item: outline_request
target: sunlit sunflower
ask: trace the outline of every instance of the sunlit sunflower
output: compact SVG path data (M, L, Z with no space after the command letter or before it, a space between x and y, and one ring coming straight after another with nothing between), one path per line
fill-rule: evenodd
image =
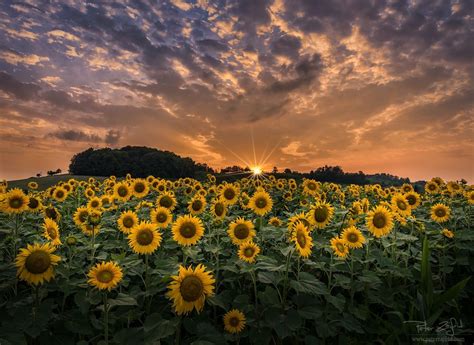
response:
M32 181L28 183L28 188L34 190L38 189L38 184L39 183Z
M43 226L43 231L44 229L43 235L47 240L51 242L52 245L57 246L62 244L60 237L59 228L58 224L54 221L48 218L45 218Z
M5 196L4 194L4 199L2 203L2 208L4 212L12 214L15 213L20 213L28 210L28 206L29 200L27 196L20 189L16 188L9 191Z
M168 227L167 226L171 223L173 217L171 212L168 208L162 207L158 207L156 208L151 210L150 214L151 222L157 225L158 227L163 229Z
M135 253L142 254L150 254L154 252L160 245L162 238L160 233L157 228L157 224L146 222L141 222L133 228L128 236L130 246Z
M425 184L425 191L430 194L435 194L439 192L439 186L436 182L432 181L430 181Z
M38 197L34 196L28 196L28 206L29 210L33 212L37 212L41 210L42 206L43 206L41 201Z
M270 212L273 206L273 202L271 197L265 190L261 189L257 191L256 191L250 199L249 202L249 208L253 210L254 213L260 216L263 216L269 212Z
M341 237L349 248L362 248L364 243L365 243L365 238L360 230L359 230L354 226L349 226L351 227L347 228L342 232Z
M228 205L232 205L236 203L239 197L239 189L237 185L225 183L222 188L220 192L221 199Z
M469 191L465 192L465 196L469 204L473 205L474 203L474 190Z
M15 263L17 268L17 276L22 280L30 284L36 285L41 284L45 281L49 282L54 276L54 266L62 259L58 256L53 254L55 248L51 243L40 244L36 243L32 245L28 243L27 248L20 249L20 253L17 255Z
M89 200L87 204L87 207L91 209L100 209L102 204L101 202L101 198L97 197L93 197L90 199Z
M282 225L282 221L277 217L274 217L270 218L270 219L268 223L273 226L278 227L280 227Z
M45 218L49 218L57 222L61 219L61 215L56 207L55 207L51 205L48 206L43 208L43 213L45 216Z
M235 245L239 245L247 241L252 240L255 235L254 225L251 221L243 219L242 217L239 217L229 225L228 234L232 241Z
M447 221L450 217L451 211L449 207L443 204L439 203L431 207L431 219L438 223L442 223Z
M196 195L188 204L188 209L191 214L196 215L200 214L205 210L206 206L206 201L204 197Z
M254 243L254 242L250 240L251 241L244 242L239 246L238 255L240 259L249 263L253 263L255 261L256 257L260 252L260 250L259 246Z
M188 246L196 244L200 240L204 233L204 230L201 219L191 215L182 215L175 221L172 227L173 239L181 245L184 246Z
M386 207L378 205L374 210L368 212L366 219L366 224L368 229L374 236L378 238L387 235L392 230L393 226L393 216L389 210Z
M187 314L195 308L198 313L203 309L206 297L211 297L214 293L214 288L215 280L212 273L205 271L206 267L200 263L194 270L191 266L187 268L180 266L178 275L170 277L174 280L168 285L169 290L167 293L167 297L172 300L175 311L178 315Z
M408 183L404 183L400 188L403 193L408 193L414 191L414 189L412 185Z
M131 187L133 195L137 198L142 198L146 196L149 192L149 187L146 181L147 180L140 179L136 179L132 182Z
M308 228L302 223L298 221L294 227L292 233L291 241L293 241L298 252L300 256L306 258L310 256L312 251L313 243L312 238L309 234Z
M130 211L122 212L122 213L118 219L117 222L119 230L126 234L129 234L134 227L138 225L139 221L138 215L134 212L129 210Z
M53 195L52 195L54 199L60 202L62 202L67 198L68 194L68 192L62 187L56 187L53 192Z
M130 188L127 183L122 181L123 182L119 182L114 185L114 197L115 199L120 201L125 202L129 200L132 194L132 192Z
M325 202L316 202L311 208L309 212L309 216L308 218L310 223L317 228L320 229L324 228L331 220L334 212L334 208L329 204Z
M120 267L117 263L111 261L98 263L88 272L88 284L100 290L107 290L109 291L116 287L121 281L123 277L122 269Z
M457 182L453 181L449 181L447 184L447 188L449 192L453 195L460 194L462 194L463 190L462 188Z
M86 222L80 226L81 231L86 235L88 236L97 235L97 234L100 230L100 225L91 225L90 223Z
M227 208L226 204L222 201L218 199L215 199L210 208L214 219L219 220L223 220L225 217L227 213Z
M419 194L413 191L403 194L413 210L417 208L421 203L421 198Z
M303 223L306 228L310 231L313 229L309 220L309 214L304 212L300 213L296 214L289 218L288 223L288 229L290 232L293 231L295 225L299 222Z
M79 226L80 226L86 223L87 220L89 215L89 212L87 207L79 207L74 214L73 219L76 225Z
M411 215L411 207L407 199L401 194L397 193L392 197L391 202L392 210L398 213L403 216L407 216Z
M246 319L244 313L239 310L235 309L232 309L223 316L224 328L226 331L232 334L236 334L242 332L242 331L245 327L246 323Z
M331 247L336 255L341 258L346 258L349 252L349 247L347 246L345 241L339 237L333 237L330 241Z
M165 191L158 196L156 201L156 205L162 207L168 208L171 211L173 211L177 204L176 198L175 197L173 193Z
M441 232L441 234L447 238L451 239L452 238L455 236L453 232L445 228Z

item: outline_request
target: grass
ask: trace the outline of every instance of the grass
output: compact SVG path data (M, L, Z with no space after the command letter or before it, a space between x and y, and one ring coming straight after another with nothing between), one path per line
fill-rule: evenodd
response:
M38 190L44 190L51 186L56 184L62 181L66 181L73 178L79 181L87 180L90 176L71 175L67 174L61 174L61 175L38 177L33 177L25 179L18 180L8 181L8 189L13 188L28 189L27 184L33 181L38 183ZM99 180L103 180L105 177L94 177Z

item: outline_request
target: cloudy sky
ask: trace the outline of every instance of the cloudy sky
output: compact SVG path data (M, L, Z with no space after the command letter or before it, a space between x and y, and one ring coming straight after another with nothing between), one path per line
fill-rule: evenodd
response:
M253 142L257 164L265 161L265 167L291 168L306 171L325 165L341 165L346 171L387 172L416 180L437 176L474 181L474 82L473 1L263 0L190 0L150 1L144 0L87 2L83 1L6 1L0 3L0 177L10 179L27 177L56 168L66 169L73 154L89 147L144 145L172 151L218 168L232 164L254 163Z

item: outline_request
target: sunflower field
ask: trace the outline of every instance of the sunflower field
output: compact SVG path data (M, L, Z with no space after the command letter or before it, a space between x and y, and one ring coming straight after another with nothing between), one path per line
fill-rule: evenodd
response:
M133 178L129 175L124 178L110 177L102 181L91 178L87 181L68 180L40 191L36 182L29 183L28 190L9 189L7 183L0 185L0 243L2 260L0 274L0 344L194 344L406 344L449 336L466 342L474 333L473 290L474 253L473 219L474 189L471 185L434 178L418 193L411 184L387 188L376 185L339 185L306 179L301 182L261 175L220 183L210 174L205 182L187 178L172 181L153 177Z

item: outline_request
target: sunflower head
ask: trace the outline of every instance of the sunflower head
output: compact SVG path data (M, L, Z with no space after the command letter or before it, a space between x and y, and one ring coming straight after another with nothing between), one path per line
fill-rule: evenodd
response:
M154 252L160 245L162 238L161 234L157 229L156 224L147 222L140 222L140 224L134 227L131 232L128 236L130 246L135 253L142 254L150 254Z
M225 203L219 199L217 199L212 203L211 208L211 210L213 215L216 220L220 220L224 219L227 213L227 207Z
M321 202L317 201L311 208L309 215L309 219L310 223L316 227L316 228L321 229L325 227L331 220L334 212L334 208L329 204L325 202Z
M205 210L206 206L206 199L198 194L189 202L188 209L190 213L195 215L200 214Z
M80 226L86 223L89 215L89 211L87 207L79 207L74 214L73 219L76 225L79 226Z
M226 331L232 334L236 334L242 332L242 331L245 327L246 323L246 319L244 313L239 310L235 309L233 309L226 313L223 317L224 327Z
M35 212L40 211L42 207L42 204L39 198L35 196L29 196L28 199L29 199L28 206L29 210Z
M34 181L32 181L28 183L28 188L34 190L38 189L38 183Z
M146 196L149 192L149 187L147 181L142 179L135 179L132 183L131 187L133 195L138 198L142 198Z
M454 237L455 236L453 232L445 228L441 231L441 232L443 236L450 239Z
M196 244L200 240L204 233L204 228L200 219L192 215L184 215L177 218L172 227L173 239L181 245L184 246L188 246Z
M43 235L47 240L51 242L51 244L56 246L62 244L60 238L59 227L57 223L51 219L47 218L44 221L43 228L44 232Z
M161 207L165 207L171 211L173 211L177 204L176 198L175 197L173 193L165 191L159 195L156 202L157 206Z
M300 256L306 258L310 256L312 251L313 244L312 237L310 236L308 228L301 222L297 222L294 226L291 235L291 241L294 242L296 248Z
M120 201L125 202L131 197L132 193L127 183L123 181L119 182L114 185L114 198Z
M6 213L20 213L28 210L29 199L23 192L21 189L16 188L11 190L4 196L2 208Z
M254 242L250 240L251 241L244 242L239 246L238 255L240 259L244 261L249 263L253 263L260 252L260 248Z
M129 234L133 228L137 225L138 225L139 221L138 215L134 212L129 210L130 211L123 212L117 221L118 226L119 230L126 234Z
M351 227L345 229L342 234L341 237L349 248L361 248L365 242L365 238L361 232L362 231L358 230L355 226L349 226Z
M439 203L431 207L431 219L438 223L443 223L449 220L451 212L451 210L448 206Z
M221 190L220 194L222 199L226 204L231 205L235 204L237 202L239 195L239 189L237 185L231 184L224 184Z
M411 213L411 208L410 204L404 195L397 193L392 197L391 202L392 209L393 211L398 213L403 216L409 216Z
M270 212L273 206L273 202L271 197L270 196L265 190L261 189L256 192L252 196L249 201L249 208L253 210L254 213L260 216L263 216L269 212Z
M247 241L252 240L255 235L254 225L251 221L243 219L243 218L239 217L229 225L228 234L232 241L235 245L239 245Z
M341 258L346 258L349 252L349 247L347 246L345 241L339 237L333 237L330 241L331 246L334 252L334 254Z
M214 286L215 280L210 272L207 272L205 265L200 264L193 269L190 265L188 268L180 266L178 276L172 276L172 281L168 286L169 290L167 294L167 297L172 300L175 311L178 315L187 314L191 312L194 308L198 313L203 309L206 297L211 297L214 293Z
M100 290L107 290L109 291L116 287L119 284L123 277L122 271L120 267L117 263L111 261L105 262L98 263L92 268L90 270L88 274L88 284Z
M173 217L171 212L168 208L162 207L158 207L156 208L151 210L150 214L151 222L155 224L160 228L167 228L167 227L171 222Z
M375 209L371 211L367 214L366 223L369 230L376 238L381 237L387 235L392 230L393 226L393 216L391 212L384 206L379 205Z
M53 254L55 248L51 243L39 244L36 243L32 245L28 244L26 248L22 248L16 258L17 275L20 279L25 281L30 284L35 285L41 284L45 281L50 281L54 276L54 266L60 261L60 257Z

